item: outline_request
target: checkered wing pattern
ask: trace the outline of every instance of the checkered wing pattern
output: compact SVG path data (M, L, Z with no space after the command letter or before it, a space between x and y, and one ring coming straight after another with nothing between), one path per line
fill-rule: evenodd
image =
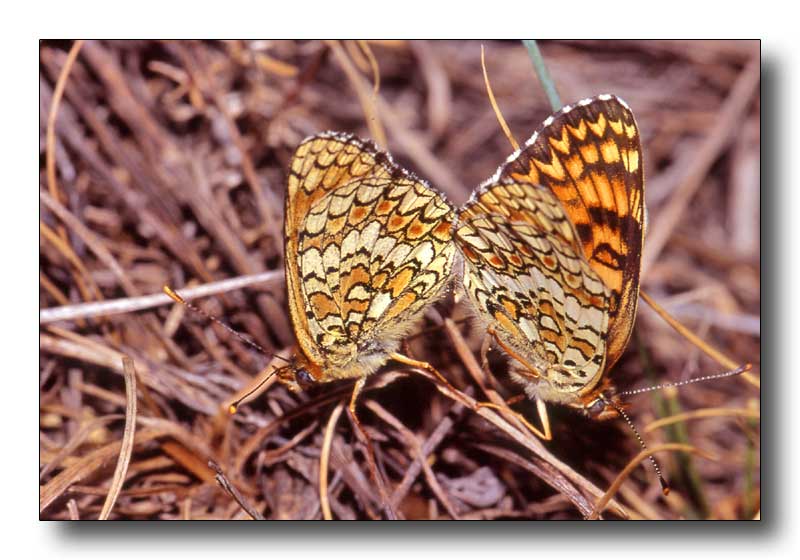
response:
M473 304L487 324L494 328L500 338L521 355L535 368L535 373L546 378L550 386L564 394L575 393L595 384L603 371L610 293L583 255L574 229L556 197L545 187L503 178L502 182L486 186L460 212L455 236L465 258L464 287Z
M464 286L476 309L503 341L528 363L527 376L542 376L548 383L527 385L546 400L578 403L610 383L603 376L621 355L629 339L636 312L644 228L644 184L639 133L631 111L623 101L612 95L603 95L567 106L547 119L521 150L511 156L460 211L455 238L465 257Z
M641 258L644 236L644 181L640 135L632 112L625 102L613 95L601 95L564 107L548 119L526 144L524 149L499 170L499 179L509 179L543 185L556 195L579 236L584 255L591 266L611 291L606 367L611 367L623 352L631 334L637 307Z
M310 370L317 381L366 375L382 364L423 309L439 295L451 276L455 249L452 239L453 209L441 195L395 164L388 155L378 151L372 144L348 135L328 133L309 138L299 146L291 163L286 202L286 275L291 316L300 349L311 366Z

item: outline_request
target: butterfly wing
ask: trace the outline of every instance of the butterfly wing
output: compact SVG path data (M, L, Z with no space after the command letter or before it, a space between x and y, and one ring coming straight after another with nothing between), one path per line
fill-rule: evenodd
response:
M644 181L639 131L631 111L625 102L615 96L602 95L563 108L545 121L519 154L515 154L498 172L498 180L503 178L543 185L555 194L578 234L584 255L593 269L611 291L606 367L612 366L623 352L630 336L637 308L641 259L644 231Z
M497 182L484 185L460 211L455 238L465 258L464 286L475 307L489 325L494 327L501 339L524 356L556 391L548 400L563 400L574 394L591 390L602 376L606 350L605 336L608 324L609 290L584 257L579 240L569 219L555 195L548 188L525 181L516 181L505 176Z
M400 333L444 287L450 277L455 249L452 242L453 210L443 197L394 163L371 144L347 135L328 133L309 138L299 146L291 164L286 203L286 274L291 316L300 348L309 360L321 366L344 367L363 353L385 354L393 342L392 335Z

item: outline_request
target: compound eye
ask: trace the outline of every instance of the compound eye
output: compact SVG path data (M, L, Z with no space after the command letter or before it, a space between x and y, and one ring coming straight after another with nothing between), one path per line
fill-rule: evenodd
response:
M586 409L587 414L591 417L596 417L600 415L605 409L606 405L604 401L600 399L597 399L591 403Z
M303 388L305 389L313 385L315 381L311 374L304 368L301 368L296 371L295 375L297 383Z

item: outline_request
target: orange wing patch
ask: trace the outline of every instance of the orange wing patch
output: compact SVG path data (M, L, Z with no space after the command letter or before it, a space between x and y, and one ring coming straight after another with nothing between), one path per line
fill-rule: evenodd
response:
M621 355L632 331L638 296L641 252L643 243L644 189L639 134L631 111L624 102L614 96L604 95L566 107L546 120L521 151L511 156L460 211L455 234L456 242L465 257L464 288L475 308L504 344L526 360L526 368L535 370L519 377L547 380L546 385L528 381L525 389L544 399L580 405L610 385L604 376Z
M528 141L520 154L502 169L501 177L518 179L527 175L531 181L548 187L560 201L581 240L583 252L592 267L611 290L608 353L609 367L617 360L627 344L634 320L637 304L641 254L643 245L644 185L639 132L632 113L626 104L616 96L602 95L564 108L547 120L545 125ZM563 152L565 136L569 137L570 153Z

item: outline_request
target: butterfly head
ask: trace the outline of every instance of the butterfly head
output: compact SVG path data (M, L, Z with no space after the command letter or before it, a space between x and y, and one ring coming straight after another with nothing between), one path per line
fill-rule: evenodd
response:
M585 415L594 420L606 420L618 417L623 406L622 402L618 395L605 392L595 392L583 398L577 406L583 411Z
M288 364L279 369L276 373L280 382L286 386L291 392L300 392L306 390L320 382L322 378L322 371L320 367L310 361L298 352L292 358Z

